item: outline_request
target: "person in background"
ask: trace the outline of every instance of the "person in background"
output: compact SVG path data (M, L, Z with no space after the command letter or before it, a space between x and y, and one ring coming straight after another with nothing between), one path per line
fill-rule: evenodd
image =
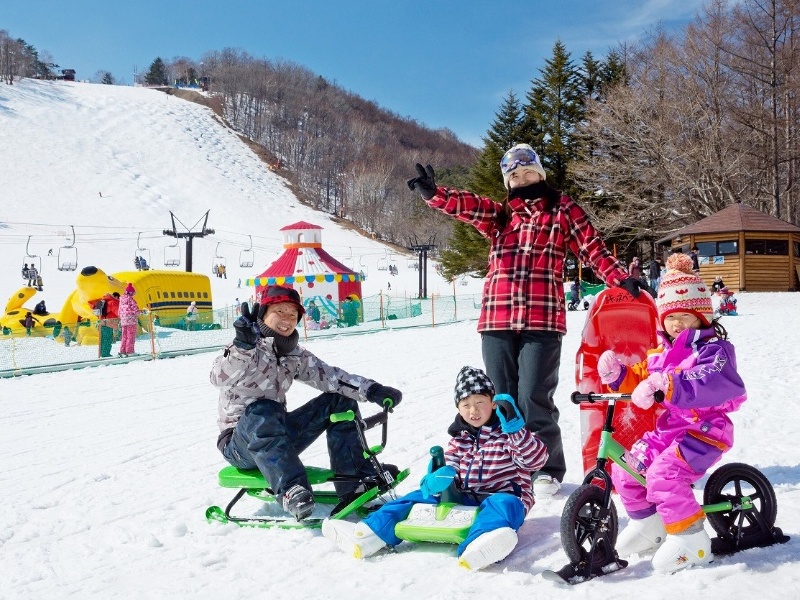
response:
M649 264L648 272L649 284L652 290L655 291L658 289L659 282L661 277L661 271L663 264L661 260L655 255L651 260Z
M125 357L135 353L135 342L138 326L139 308L134 296L136 292L134 286L128 282L124 293L119 302L119 320L121 331L121 344L119 355Z
M711 289L712 293L718 293L722 288L726 287L722 280L721 276L716 276L712 285Z
M235 339L214 362L210 375L211 384L219 389L218 422L220 433L217 442L218 448L229 463L240 469L259 469L277 495L280 505L298 521L305 519L312 513L315 503L306 471L299 455L325 432L332 471L344 475L376 476L372 463L364 457L356 426L352 421L331 423L330 415L351 410L360 418L358 402L371 402L383 407L386 402L392 407L401 403L402 393L398 390L329 365L298 344L297 326L305 311L297 290L272 285L250 311L248 304L242 304L240 317L234 322ZM323 393L294 410L288 412L286 395L295 380L301 381ZM339 501L334 513L365 491L355 482L333 482ZM398 474L395 466L385 465L386 470Z
M675 253L667 260L667 270L658 289L657 305L662 343L641 363L628 367L611 351L604 352L597 363L601 381L613 391L632 392L631 401L646 411L657 401L662 402L663 412L658 418L654 430L645 434L625 455L626 462L647 479L644 487L623 469L613 466L611 479L631 520L618 536L616 548L621 557L656 551L651 563L657 572L671 572L696 565L704 565L712 560L711 541L704 528L705 516L692 487L733 446L734 428L728 413L736 411L747 398L744 384L738 372L735 351L724 328L713 316L711 299L703 280L693 272L691 257Z
M566 305L563 282L566 257L570 251L584 264L588 264L607 285L623 287L637 297L642 283L629 275L624 267L608 250L583 209L570 198L547 184L545 171L537 153L528 144L519 144L507 150L498 166L508 193L501 203L475 194L436 185L433 167L416 164L417 176L408 180L408 187L418 192L429 206L475 227L490 243L489 261L478 324L486 372L498 390L516 399L526 420L526 426L546 443L549 453L548 462L534 474L534 493L541 497L557 494L566 471L558 410L553 399L558 380L563 335L566 331Z
M23 320L23 326L25 327L27 336L31 336L31 331L35 324L35 320L31 312L27 311L25 316Z
M699 261L699 249L697 245L693 245L689 254L692 262L692 269L695 274L699 274L699 268L700 270Z
M495 395L494 385L482 370L465 365L458 374L455 387L456 418L448 429L450 440L444 455L446 464L437 468L432 462L420 483L421 489L386 504L357 524L343 520L327 519L323 521L322 534L356 559L367 557L387 546L395 546L403 541L395 535L395 525L408 517L415 503L436 504L440 502L457 502L463 505L480 507L466 538L458 547L459 565L470 570L479 570L503 559L511 553L517 544L517 532L534 503L530 474L543 466L547 458L546 445L527 429L513 399L506 395Z
M569 310L577 310L582 294L586 292L586 289L583 285L579 277L576 275L570 287L570 293L569 291L570 301L568 307Z
M628 272L631 277L637 279L637 280L641 278L641 269L640 262L638 257L634 256L631 262L628 266Z
M194 322L198 319L198 310L196 306L196 301L192 301L187 308L186 318L187 326L187 331L192 331Z
M48 314L45 301L42 300L36 304L33 311L34 315L44 316Z

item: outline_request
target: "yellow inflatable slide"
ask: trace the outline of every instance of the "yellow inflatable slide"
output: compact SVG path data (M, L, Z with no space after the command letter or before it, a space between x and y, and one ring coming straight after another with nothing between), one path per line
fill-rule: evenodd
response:
M44 315L32 315L35 320L30 335L43 336L57 336L65 324L74 331L78 323L78 339L81 344L98 344L97 317L93 311L94 304L106 295L123 294L127 283L131 283L136 290L135 298L140 309L152 312L154 321L161 325L170 326L182 322L191 302L195 302L198 310L197 324L210 324L213 319L210 280L206 275L182 272L154 270L142 271L127 271L109 275L97 267L88 266L81 270L76 280L76 288L67 297L59 313L48 313ZM23 336L28 334L24 325L26 313L34 310L24 306L36 293L36 288L22 287L10 297L0 321L3 335ZM141 318L140 323L145 329L149 324L149 319Z

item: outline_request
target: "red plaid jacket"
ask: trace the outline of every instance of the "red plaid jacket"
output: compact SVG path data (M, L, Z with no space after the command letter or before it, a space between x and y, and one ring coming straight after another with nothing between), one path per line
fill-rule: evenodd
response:
M501 330L540 330L566 332L565 302L563 287L564 260L569 249L585 264L589 264L608 286L616 286L629 275L624 267L608 250L583 209L567 196L561 195L552 210L546 210L546 199L530 200L512 199L509 203L513 213L504 229L500 230L497 219L503 204L469 192L438 187L435 196L426 201L431 207L472 225L490 241L489 266L484 288L478 331Z

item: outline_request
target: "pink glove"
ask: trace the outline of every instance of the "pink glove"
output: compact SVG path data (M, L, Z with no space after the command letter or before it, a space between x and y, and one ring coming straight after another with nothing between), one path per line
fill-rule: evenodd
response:
M598 360L597 371L603 384L611 384L619 381L622 372L623 364L617 357L613 351L607 350L601 354Z
M666 393L669 388L669 376L664 373L653 373L646 379L639 383L633 392L631 398L632 402L638 407L644 410L651 408L655 401L654 395L657 390Z

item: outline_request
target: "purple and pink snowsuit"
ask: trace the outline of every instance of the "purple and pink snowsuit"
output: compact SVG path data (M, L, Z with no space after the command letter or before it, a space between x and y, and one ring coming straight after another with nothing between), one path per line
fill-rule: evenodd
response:
M123 296L120 298L118 312L121 329L121 341L120 354L133 354L138 323L139 308L136 301L133 297L133 293L129 292L125 292Z
M646 474L646 489L622 469L614 465L612 472L613 483L628 514L633 519L642 519L658 512L664 523L668 534L678 534L705 516L691 486L705 474L733 444L733 425L727 414L736 410L746 399L745 387L737 371L734 347L727 341L718 338L713 328L683 330L671 344L663 332L659 332L664 342L660 349L652 350L645 362L623 369L624 375L618 386L609 386L622 392L630 392L651 373L662 372L670 375L670 386L662 405L665 410L658 419L655 430L647 433L633 445L626 457L629 465Z

